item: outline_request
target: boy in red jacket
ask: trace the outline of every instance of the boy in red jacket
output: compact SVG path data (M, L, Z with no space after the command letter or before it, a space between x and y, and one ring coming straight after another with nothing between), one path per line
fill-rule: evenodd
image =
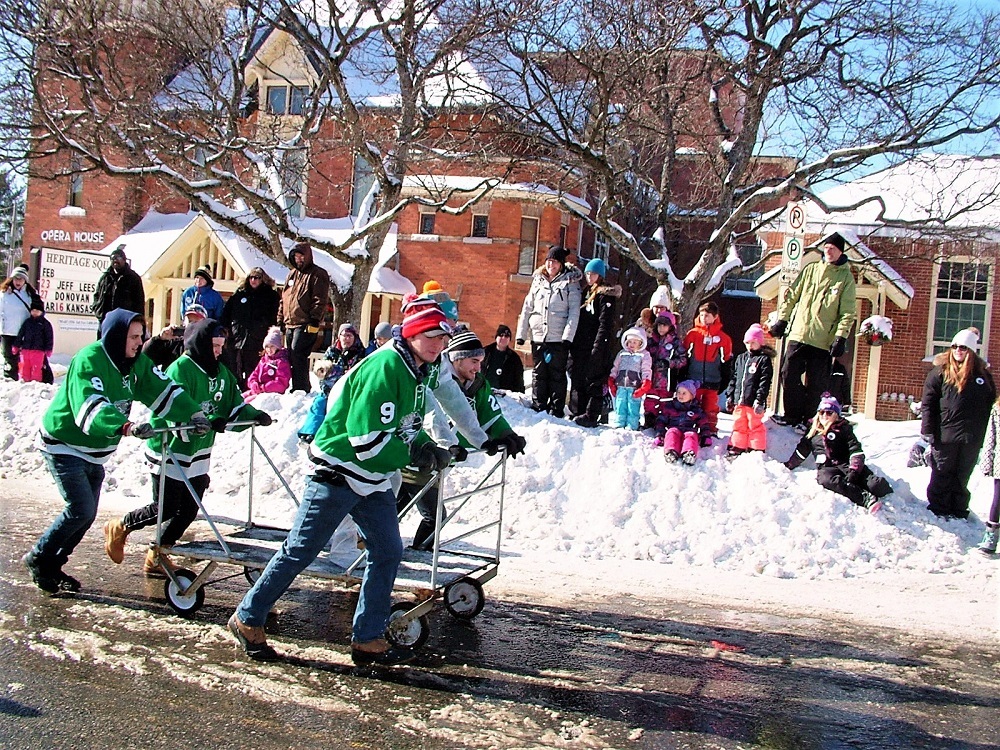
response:
M684 345L688 353L688 363L687 378L700 382L696 397L706 415L710 434L716 437L719 410L718 394L726 388L730 379L732 358L732 342L730 337L723 332L718 307L715 302L707 301L699 307L695 325L685 336Z

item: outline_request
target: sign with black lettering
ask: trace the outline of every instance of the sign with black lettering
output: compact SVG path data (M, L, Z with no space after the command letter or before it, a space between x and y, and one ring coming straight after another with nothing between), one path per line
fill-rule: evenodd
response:
M92 316L93 297L96 290L98 281L111 262L108 256L46 248L42 248L39 268L38 291L45 304L47 313L86 316Z

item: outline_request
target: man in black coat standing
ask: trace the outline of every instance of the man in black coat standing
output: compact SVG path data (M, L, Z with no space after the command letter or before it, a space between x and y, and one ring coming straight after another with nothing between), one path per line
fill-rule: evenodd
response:
M141 278L129 265L124 251L125 245L121 244L112 252L108 268L99 280L95 294L92 309L99 322L98 331L106 316L114 309L120 308L145 315L145 296Z

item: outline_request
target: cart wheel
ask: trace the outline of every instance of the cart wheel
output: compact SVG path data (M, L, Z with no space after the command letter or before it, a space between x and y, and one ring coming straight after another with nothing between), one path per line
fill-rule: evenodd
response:
M444 602L447 609L456 619L470 620L476 617L483 610L485 599L482 585L478 581L468 578L462 578L446 586L444 590Z
M193 617L195 612L202 607L205 597L204 586L200 586L194 591L189 591L187 595L180 595L181 588L172 580L168 578L165 583L164 588L165 597L168 603L175 611L179 615L183 617ZM175 575L186 589L197 577L195 573L187 569L180 568L175 571Z
M424 645L430 636L430 625L425 615L407 620L403 618L404 614L412 608L411 604L404 602L398 602L392 605L389 623L386 633L386 639L394 646L402 648L418 649Z
M262 570L258 568L244 567L244 575L247 581L253 586L261 576Z

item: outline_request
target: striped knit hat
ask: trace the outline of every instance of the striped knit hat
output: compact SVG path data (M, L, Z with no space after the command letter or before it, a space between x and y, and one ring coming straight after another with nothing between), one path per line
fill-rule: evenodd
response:
M454 331L450 342L445 351L446 351L451 361L456 361L460 359L481 356L485 356L485 351L482 343L478 337L466 326L457 326Z
M437 336L450 334L452 329L437 302L426 296L408 295L405 299L402 307L403 319L401 330L401 334L404 339L412 338L422 333Z

